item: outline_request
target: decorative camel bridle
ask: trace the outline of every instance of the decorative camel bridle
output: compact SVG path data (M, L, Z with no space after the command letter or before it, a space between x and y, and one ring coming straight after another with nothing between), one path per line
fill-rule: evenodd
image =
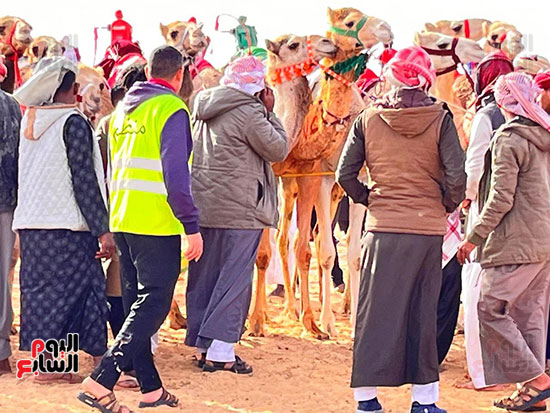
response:
M6 60L13 60L13 67L15 78L15 88L21 86L22 80L18 62L19 54L13 42L17 26L19 23L23 23L21 19L16 19L6 41L0 40L0 44L4 44L8 46L12 50L13 54L6 57Z
M456 52L456 49L459 41L459 37L454 37L450 49L433 49L422 46L421 45L422 49L432 56L440 56L445 57L450 56L453 60L453 65L437 71L435 76L439 76L453 72L460 66L463 70L468 80L472 87L474 87L474 82L470 75L466 69L464 64Z

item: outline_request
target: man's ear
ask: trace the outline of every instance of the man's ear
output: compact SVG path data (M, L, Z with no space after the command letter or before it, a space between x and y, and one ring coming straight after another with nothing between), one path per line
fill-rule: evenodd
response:
M73 86L73 93L75 96L78 95L80 87L79 83L77 82L75 82Z
M150 76L150 70L148 65L147 63L144 69L145 75L147 79L148 79L152 78Z

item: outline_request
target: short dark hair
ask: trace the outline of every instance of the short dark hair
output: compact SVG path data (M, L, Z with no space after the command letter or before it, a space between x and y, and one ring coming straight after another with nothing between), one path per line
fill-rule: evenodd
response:
M65 74L61 83L56 92L56 94L59 93L65 93L70 91L74 86L74 84L76 80L76 74L70 70L65 73Z
M111 91L111 100L114 107L119 102L133 85L137 82L141 82L147 80L145 73L145 65L141 63L135 63L126 68L120 75L120 77L116 83L113 87Z
M150 76L154 78L161 78L167 80L173 78L178 71L183 67L183 56L174 46L164 45L155 49L151 54L149 61L149 68Z

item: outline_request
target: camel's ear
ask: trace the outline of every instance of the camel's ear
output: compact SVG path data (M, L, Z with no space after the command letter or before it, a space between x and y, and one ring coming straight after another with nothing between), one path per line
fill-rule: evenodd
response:
M486 37L488 36L490 29L491 23L488 21L484 21L482 24L482 28L483 36Z
M421 37L420 33L416 32L415 33L414 41L415 45L421 45Z
M277 43L267 39L266 38L265 42L267 50L271 52L276 55L278 55L280 50L280 45Z
M336 12L332 9L329 6L327 9L327 13L328 19L330 24L334 24L335 21L337 17L336 16Z
M160 24L160 28L162 36L165 38L167 37L168 30L168 26L166 26L161 23Z
M424 31L429 32L436 32L437 30L436 26L434 24L430 23L425 23Z

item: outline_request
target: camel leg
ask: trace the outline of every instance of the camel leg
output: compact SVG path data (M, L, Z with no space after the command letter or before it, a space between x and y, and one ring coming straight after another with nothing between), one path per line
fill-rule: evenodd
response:
M322 282L323 286L322 295L321 328L331 336L337 336L338 334L335 325L335 317L332 311L331 300L331 294L332 272L337 252L333 240L332 222L337 208L332 206L338 203L341 198L341 193L333 190L335 182L333 177L324 177L321 186L315 206L316 207L319 229L319 240L318 259L322 274Z
M321 177L301 177L297 179L299 189L297 202L298 222L298 238L296 244L296 252L297 266L300 285L301 321L306 331L312 334L319 339L327 339L330 337L320 329L315 323L310 301L309 290L309 275L311 255L311 249L309 244L311 228L311 218L313 206L317 198L322 181Z
M291 278L288 261L289 251L289 230L296 201L298 190L296 180L292 178L281 178L281 186L283 197L281 208L282 212L277 233L277 245L281 261L281 266L284 278L285 294L285 306L284 315L294 319L298 319L299 315L296 302L295 290Z
M178 305L177 301L173 298L168 316L170 328L177 330L187 328L187 321L181 312Z
M363 222L366 211L366 207L360 204L356 204L350 201L349 225L348 234L348 251L347 255L349 270L348 290L350 297L350 320L352 328L354 332L355 326L358 302L361 265L361 239Z
M254 309L249 319L249 325L250 335L261 337L265 336L264 328L264 324L266 320L266 311L267 301L266 296L265 275L270 262L272 253L271 249L271 245L269 237L269 229L265 229L263 232L256 259L257 277L256 293Z

